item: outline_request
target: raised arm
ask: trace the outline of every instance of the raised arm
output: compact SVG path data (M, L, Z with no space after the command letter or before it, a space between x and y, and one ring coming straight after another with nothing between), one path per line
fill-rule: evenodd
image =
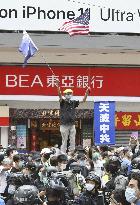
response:
M56 84L55 82L56 85L59 98L60 101L62 101L62 95L59 83L59 81L60 80L56 79Z
M89 94L91 90L91 88L89 86L86 91L82 101L79 102L81 103L86 102L87 98L87 97Z

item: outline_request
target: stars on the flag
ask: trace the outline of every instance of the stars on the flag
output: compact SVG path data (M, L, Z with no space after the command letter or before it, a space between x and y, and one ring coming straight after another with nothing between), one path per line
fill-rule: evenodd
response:
M84 35L89 33L89 26L90 14L90 10L89 8L85 10L85 12L75 19L73 20L64 22L64 23L59 29L60 31L64 31L69 33L70 36L79 35Z
M90 9L86 9L86 11L81 15L75 19L74 18L73 22L78 23L85 25L89 25L90 15Z

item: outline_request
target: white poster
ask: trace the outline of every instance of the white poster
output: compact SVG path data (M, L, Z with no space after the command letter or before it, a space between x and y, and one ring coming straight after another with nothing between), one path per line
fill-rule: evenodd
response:
M10 0L1 1L0 12L0 29L9 30L38 30L59 31L59 29L66 20L72 20L77 17L81 15L87 8L90 8L90 22L89 24L91 32L121 32L140 33L140 1L138 0L103 0L59 0L61 1L55 0L48 1L42 0L14 0L8 1Z
M17 140L17 148L24 149L22 148L26 148L26 134L27 136L26 129L26 125L18 125L16 126L17 130L16 128Z

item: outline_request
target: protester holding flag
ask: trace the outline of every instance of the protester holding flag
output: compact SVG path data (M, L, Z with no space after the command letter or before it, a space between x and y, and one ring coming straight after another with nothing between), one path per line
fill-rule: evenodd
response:
M56 80L56 84L58 92L60 104L60 130L62 138L62 142L61 149L62 152L66 153L67 149L67 145L68 137L70 138L70 148L69 150L70 152L75 150L75 137L76 133L75 124L75 108L78 107L81 102L84 102L85 102L90 91L90 87L88 87L85 93L85 95L82 101L80 102L79 100L72 100L73 92L71 89L67 89L63 91L64 97L63 99L63 97L60 89L59 82L60 81Z

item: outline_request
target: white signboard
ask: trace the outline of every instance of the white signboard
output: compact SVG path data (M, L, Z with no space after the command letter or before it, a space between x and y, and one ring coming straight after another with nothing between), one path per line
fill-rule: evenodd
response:
M121 32L140 33L140 1L138 0L103 0L59 0L61 1L55 0L48 1L46 0L14 0L8 1L10 0L1 1L0 10L0 29L7 30L40 30L57 31L61 27L64 22L68 20L72 20L77 17L81 15L87 8L90 8L90 12L91 16L90 20L90 24L89 24L91 32Z
M14 0L8 1L10 0L3 0L5 1L1 1L0 8L0 29L13 30L45 30L58 31L58 30L66 20L71 20L77 17L83 13L86 9L88 5L81 5L78 3L71 2L67 0L50 0L52 1L44 0Z
M126 32L133 33L139 33L140 31L140 1L138 0L130 1L132 0L94 0L94 5L96 6L91 6L91 16L90 29L91 31L102 32L123 32L128 33ZM94 7L93 11L92 9Z

